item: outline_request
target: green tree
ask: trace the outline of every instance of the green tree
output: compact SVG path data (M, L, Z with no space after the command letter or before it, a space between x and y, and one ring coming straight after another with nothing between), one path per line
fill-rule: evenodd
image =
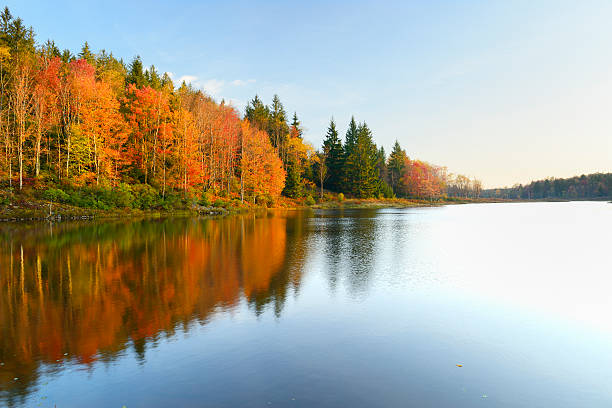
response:
M388 178L389 182L394 194L398 195L400 190L401 176L403 173L407 157L406 151L402 149L398 141L396 140L393 146L392 151L389 157L387 166L388 172Z
M364 198L371 197L378 193L380 188L380 180L378 176L378 170L376 166L378 151L372 140L372 134L366 123L362 123L356 128L354 142L351 141L352 147L349 152L347 148L347 158L345 164L345 172L346 190L356 197ZM351 127L348 131L352 132Z
M301 170L295 160L291 160L287 165L287 172L284 189L282 193L286 196L292 198L297 198L302 196L303 192L303 185L302 181Z
M95 66L96 66L96 59L95 55L91 52L88 42L86 41L83 45L78 55L79 59L83 59L87 61L90 65Z
M327 175L328 179L327 184L327 189L337 192L341 192L345 154L342 142L339 136L334 119L332 118L329 125L323 145L323 151L325 155L325 163L327 170Z
M302 138L303 132L301 125L301 123L298 119L297 114L295 111L292 120L291 127L297 129L297 136L301 138Z
M151 64L151 66L146 72L148 79L148 83L150 87L156 90L160 90L162 86L162 81L159 75L156 70L155 66Z
M276 147L279 151L279 155L285 164L287 161L287 141L289 133L289 127L287 123L286 113L278 95L274 95L270 111L267 131L274 147Z
M134 84L137 88L141 88L147 85L148 83L143 69L143 65L140 56L136 56L133 60L129 67L129 71L126 80L128 84Z
M247 103L245 110L245 118L254 126L259 130L268 130L269 114L269 108L265 106L259 97L256 94L253 99Z

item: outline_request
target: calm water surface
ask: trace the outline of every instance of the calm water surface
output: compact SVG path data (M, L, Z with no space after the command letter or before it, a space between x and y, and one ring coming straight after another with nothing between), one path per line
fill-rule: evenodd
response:
M248 216L215 220L179 219L70 224L0 225L0 406L63 407L437 407L612 407L612 205L603 202L466 205L435 208L277 213L261 217Z

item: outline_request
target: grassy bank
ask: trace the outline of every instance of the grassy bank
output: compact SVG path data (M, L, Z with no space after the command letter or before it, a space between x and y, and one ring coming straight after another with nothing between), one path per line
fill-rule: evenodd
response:
M326 193L324 199L314 199L310 196L294 199L281 197L273 202L243 202L236 197L230 198L211 196L201 200L188 199L178 196L169 196L162 199L142 193L120 191L102 192L97 190L77 189L70 190L29 188L19 192L10 192L6 190L0 190L0 221L60 220L135 217L188 216L204 215L209 216L227 215L261 211L274 208L287 209L302 209L306 208L323 209L358 208L401 208L482 202L487 202L493 200L449 199L432 201L428 200L390 199L345 199L340 195Z

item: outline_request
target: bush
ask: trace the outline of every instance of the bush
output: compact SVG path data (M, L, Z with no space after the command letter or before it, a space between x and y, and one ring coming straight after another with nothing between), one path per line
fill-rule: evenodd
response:
M338 201L342 202L343 201L345 200L345 197L343 193L339 193L338 196Z
M315 201L311 195L308 195L305 200L305 205L310 206L314 205L315 203Z
M220 207L224 208L228 205L227 204L224 200L218 199L213 203L214 208L215 207Z
M183 202L183 201L180 195L174 192L166 192L165 198L162 198L160 202L161 203L161 207L166 210L176 209L180 208Z
M147 184L134 184L131 188L134 198L132 206L139 209L150 209L159 205L160 199L158 192L152 187Z
M110 196L112 199L114 206L119 207L128 208L132 208L135 198L132 192L131 186L125 183L121 183L116 189L110 189Z
M267 194L261 194L256 197L256 204L268 207L273 207L275 203L274 199L270 194L266 193Z
M68 203L72 201L71 196L62 190L58 188L50 188L43 192L43 198L50 201L55 202Z
M3 195L5 194L0 194L0 206L8 205L11 201L11 198L9 194Z
M199 202L200 205L208 207L212 204L212 194L208 192L204 192Z

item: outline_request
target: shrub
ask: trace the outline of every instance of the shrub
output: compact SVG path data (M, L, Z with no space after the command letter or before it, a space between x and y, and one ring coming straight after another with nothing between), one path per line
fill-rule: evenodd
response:
M315 201L311 195L308 195L305 200L305 205L310 206L314 205L315 203Z
M180 195L174 192L169 192L167 191L164 199L163 197L160 202L163 209L168 210L180 208L183 201Z
M50 201L56 202L67 203L72 201L71 196L62 190L58 188L50 188L43 192L43 198Z
M132 192L131 186L125 183L121 183L117 188L110 190L110 197L115 207L132 208L135 198Z
M145 184L136 184L131 187L134 198L133 204L132 204L134 208L143 209L149 209L159 205L159 194L154 188L149 185Z
M11 202L10 195L6 194L7 195L0 195L0 206L4 206L9 204Z
M199 202L200 204L200 205L208 207L212 204L212 194L209 192L204 192Z
M256 204L268 207L272 207L275 203L274 199L270 194L266 193L267 194L261 194L257 196L255 200Z
M338 201L342 202L343 200L344 202L345 197L343 193L339 193L338 196Z
M213 203L214 208L215 207L221 207L225 208L227 205L227 204L224 200L218 199Z

